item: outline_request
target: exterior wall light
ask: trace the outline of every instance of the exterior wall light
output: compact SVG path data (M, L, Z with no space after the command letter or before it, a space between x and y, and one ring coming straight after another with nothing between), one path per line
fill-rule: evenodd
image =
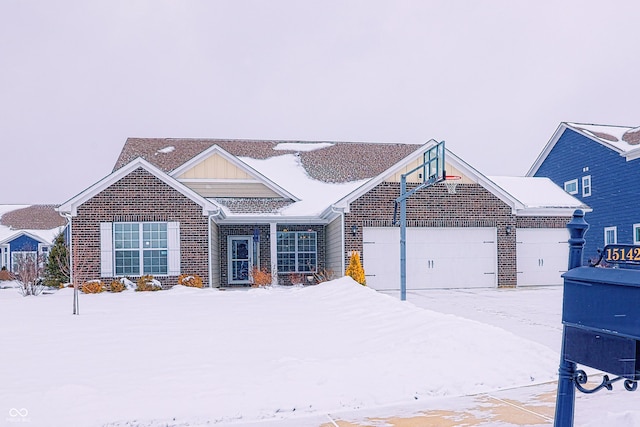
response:
M352 236L356 236L357 235L358 227L357 225L353 225L351 228L351 232Z

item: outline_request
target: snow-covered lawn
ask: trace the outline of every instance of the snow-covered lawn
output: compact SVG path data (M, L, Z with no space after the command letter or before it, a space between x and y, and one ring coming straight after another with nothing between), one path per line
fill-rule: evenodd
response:
M345 278L315 286L225 291L177 287L169 291L139 293L128 291L118 294L81 295L79 316L72 316L72 291L66 288L54 294L23 298L13 289L0 290L0 412L0 422L28 421L30 426L204 426L223 422L301 418L307 415L401 403L441 396L463 395L553 380L557 377L558 353L549 347L488 324L428 310L376 292ZM13 409L27 409L28 416L4 417Z

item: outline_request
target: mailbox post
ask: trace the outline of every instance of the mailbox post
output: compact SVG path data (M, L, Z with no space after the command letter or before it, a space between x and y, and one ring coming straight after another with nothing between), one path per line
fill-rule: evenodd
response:
M622 245L605 246L602 255L609 268L600 268L596 265L582 266L584 235L588 227L582 211L577 210L568 226L570 235L569 271L564 274L563 311L562 316L563 334L554 427L572 427L574 419L575 389L585 393L592 393L605 388L611 391L613 382L624 380L624 388L629 391L634 391L640 378L640 285L640 252L640 246ZM618 376L612 379L605 374L601 384L591 390L583 387L588 378L585 372L577 369L577 363Z

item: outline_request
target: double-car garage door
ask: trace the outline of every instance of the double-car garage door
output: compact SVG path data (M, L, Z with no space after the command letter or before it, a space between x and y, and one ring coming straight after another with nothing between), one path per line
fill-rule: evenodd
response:
M406 283L409 290L444 288L476 288L497 286L497 232L495 227L454 227L434 228L408 227L406 250ZM516 252L517 286L557 285L562 284L561 274L566 270L568 256L567 229L516 229ZM395 290L400 288L400 231L398 227L363 227L363 262L368 286L378 290Z
M408 227L406 249L407 289L493 287L497 286L497 248L495 227L441 228L432 228ZM378 290L399 289L400 277L400 231L398 227L363 227L363 262L368 286Z

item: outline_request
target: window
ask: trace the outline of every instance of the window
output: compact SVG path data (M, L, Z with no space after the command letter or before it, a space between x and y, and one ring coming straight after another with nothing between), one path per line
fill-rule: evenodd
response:
M12 272L18 272L21 270L34 268L37 261L37 252L33 251L11 251L12 265Z
M616 244L617 242L617 227L613 226L611 227L605 227L604 230L604 241L605 245L612 244Z
M166 275L168 271L168 264L167 223L113 223L114 238L115 272L117 276L124 275L138 275L143 274Z
M309 272L316 271L317 263L317 237L316 232L311 231L303 232L286 232L277 232L277 266L279 272Z
M578 181L579 180L575 179L570 181L566 181L564 184L564 190L570 194L577 194L578 192Z
M116 223L101 223L101 277L125 276L129 275L136 276L147 274L156 275L178 275L180 272L179 223L175 222L120 222Z
M638 245L640 245L640 224L634 224L633 227L633 244Z
M591 175L582 177L582 195L583 197L587 197L591 195Z

